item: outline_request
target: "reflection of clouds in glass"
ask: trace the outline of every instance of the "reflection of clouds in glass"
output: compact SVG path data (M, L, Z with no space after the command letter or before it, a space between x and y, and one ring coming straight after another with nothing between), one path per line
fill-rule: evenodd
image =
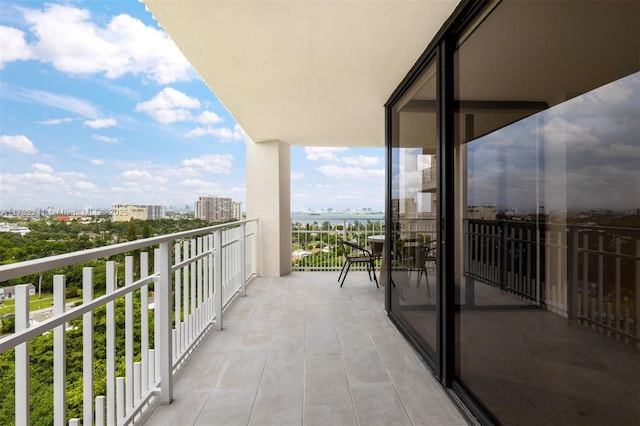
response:
M537 118L531 118L520 121L500 130L487 135L468 144L468 161L469 167L468 178L468 205L496 205L498 209L511 209L515 208L530 210L536 207L535 191L536 187L536 180L539 174L536 161L537 153L536 139L530 136L537 125Z
M636 73L503 128L467 144L468 154L468 205L497 204L499 209L533 209L537 203L546 206L546 211L601 208L616 210L640 207L640 73ZM536 197L536 178L539 174L541 181L540 189Z
M588 149L600 143L597 137L591 133L591 129L586 129L582 126L571 121L563 117L553 117L542 128L547 146L557 144L563 149L568 148L567 143L574 142L577 144L574 148L583 150ZM534 134L539 129L533 129Z

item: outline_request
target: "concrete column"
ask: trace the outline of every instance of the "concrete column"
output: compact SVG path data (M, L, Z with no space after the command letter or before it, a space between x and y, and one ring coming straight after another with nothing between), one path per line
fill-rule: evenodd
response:
M246 160L247 172L247 218L260 218L261 243L260 248L260 270L262 276L282 276L291 273L291 228L290 205L290 145L279 141L271 141L256 143L247 138L246 142L247 152Z

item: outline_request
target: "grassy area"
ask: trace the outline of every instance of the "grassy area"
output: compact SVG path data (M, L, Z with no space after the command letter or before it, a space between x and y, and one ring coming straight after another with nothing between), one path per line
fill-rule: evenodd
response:
M52 306L53 298L53 294L47 293L42 295L40 299L37 294L30 297L29 307L30 311L39 310L39 309L48 308ZM4 300L4 301L0 303L0 316L8 314L14 313L15 299ZM72 300L67 300L68 303Z

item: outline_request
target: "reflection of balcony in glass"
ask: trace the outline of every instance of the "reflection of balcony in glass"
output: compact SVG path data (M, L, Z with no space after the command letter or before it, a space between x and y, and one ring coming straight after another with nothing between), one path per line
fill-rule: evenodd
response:
M432 166L422 170L422 192L426 192L435 193L437 188L437 182L438 172L436 166Z

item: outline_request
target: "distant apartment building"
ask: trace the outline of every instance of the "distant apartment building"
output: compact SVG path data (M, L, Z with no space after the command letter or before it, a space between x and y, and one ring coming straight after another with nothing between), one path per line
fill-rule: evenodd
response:
M496 209L496 205L472 205L467 207L467 219L493 220L496 220L496 215L497 211Z
M163 205L152 205L114 204L112 207L112 221L129 221L130 219L149 220L154 220L166 218L166 207Z
M233 201L231 198L227 198L211 196L201 196L195 203L194 209L196 218L202 219L212 222L216 222L233 220L237 220L241 219L241 203Z

